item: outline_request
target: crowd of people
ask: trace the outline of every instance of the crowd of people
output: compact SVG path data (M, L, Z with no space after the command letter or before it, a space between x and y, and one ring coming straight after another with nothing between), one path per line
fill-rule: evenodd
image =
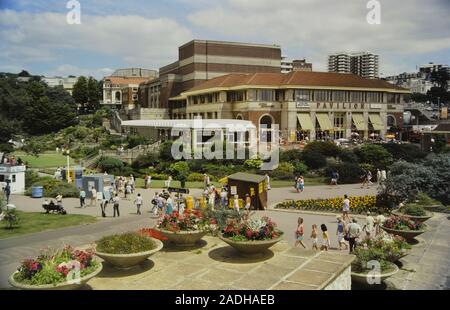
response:
M376 237L382 233L381 227L385 220L383 215L374 216L368 211L365 221L365 223L362 228L355 217L350 217L350 201L347 195L344 196L342 211L342 215L337 217L337 227L336 231L337 241L337 249L342 250L349 250L349 253L352 253L361 241ZM311 243L311 248L315 250L329 251L331 245L327 224L321 224L319 232L317 224L313 223L310 237ZM296 247L300 245L305 248L307 247L304 242L305 236L304 219L300 217L298 220L297 228L295 231L295 241L294 246Z

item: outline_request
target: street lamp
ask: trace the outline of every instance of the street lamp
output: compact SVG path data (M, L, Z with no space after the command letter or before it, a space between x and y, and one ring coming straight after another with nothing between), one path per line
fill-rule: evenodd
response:
M63 154L66 155L67 164L66 173L66 179L67 183L71 183L70 174L70 151L71 150L67 149L63 151Z

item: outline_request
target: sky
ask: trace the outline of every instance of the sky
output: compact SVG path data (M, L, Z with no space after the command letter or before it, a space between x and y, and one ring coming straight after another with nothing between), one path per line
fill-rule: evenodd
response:
M101 78L118 68L135 67L155 69L177 60L179 46L193 39L274 44L281 45L283 55L293 59L305 58L312 63L315 71L327 71L327 55L339 51L370 51L380 55L380 72L385 76L406 72L415 72L417 67L430 62L450 64L450 0L380 0L381 24L368 24L366 16L372 9L367 7L369 0L153 0L80 0L81 8L81 24L69 24L66 17L70 10L66 6L69 0L0 0L0 72L20 72L23 68L33 74L50 76L85 75Z

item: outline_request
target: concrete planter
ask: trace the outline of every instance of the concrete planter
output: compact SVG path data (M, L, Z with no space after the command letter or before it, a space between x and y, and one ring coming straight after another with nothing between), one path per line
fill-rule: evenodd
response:
M382 229L388 233L395 235L401 236L409 242L413 240L416 237L426 232L425 231L425 230L412 231L410 230L398 230L387 228L383 226L381 226Z
M85 285L90 279L96 276L101 272L103 267L101 263L100 263L95 271L81 278L79 282L75 283L62 282L58 284L38 285L29 285L20 283L15 280L14 276L19 272L17 271L10 276L8 280L11 285L16 288L23 290L73 290L78 289Z
M252 256L259 255L263 253L271 247L283 239L283 235L275 239L270 240L254 241L233 241L232 239L224 237L221 233L219 236L219 238L226 243L234 248L244 256Z
M397 216L401 216L409 219L416 222L423 223L429 219L433 217L433 213L429 212L427 212L427 215L423 216L414 216L406 214L396 210L397 211L392 211L392 215L393 214Z
M97 251L95 254L106 261L108 263L114 266L114 267L124 269L133 267L138 265L144 262L148 257L162 249L163 243L159 240L152 238L152 239L156 244L156 248L149 251L130 254L114 254L99 252Z
M372 285L369 283L380 284L387 279L392 276L398 273L399 269L394 263L390 263L393 269L393 271L383 273L376 275L378 274L368 274L353 272L351 272L351 275L352 283L356 283L362 285Z
M177 246L187 246L185 247L193 246L209 232L205 231L184 231L174 232L158 228L155 228L156 231L160 232L163 236L167 238L169 242L174 244Z

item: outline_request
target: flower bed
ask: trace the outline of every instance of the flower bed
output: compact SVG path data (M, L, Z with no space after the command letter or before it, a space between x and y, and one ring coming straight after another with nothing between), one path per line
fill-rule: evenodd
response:
M64 249L57 251L47 250L43 252L35 259L26 259L10 279L10 283L14 286L21 288L32 288L37 289L42 288L47 289L59 286L67 286L71 288L81 285L89 279L91 275L93 276L101 271L101 265L94 258L94 252L91 248L85 251L76 250L67 245Z
M313 211L336 212L341 212L343 205L343 198L331 198L329 199L310 199L293 201L293 200L283 202L278 204L275 208L282 209L287 209L308 210ZM362 214L368 212L368 211L373 212L377 210L376 201L376 196L363 196L359 197L349 197L350 203L350 209L352 213Z

